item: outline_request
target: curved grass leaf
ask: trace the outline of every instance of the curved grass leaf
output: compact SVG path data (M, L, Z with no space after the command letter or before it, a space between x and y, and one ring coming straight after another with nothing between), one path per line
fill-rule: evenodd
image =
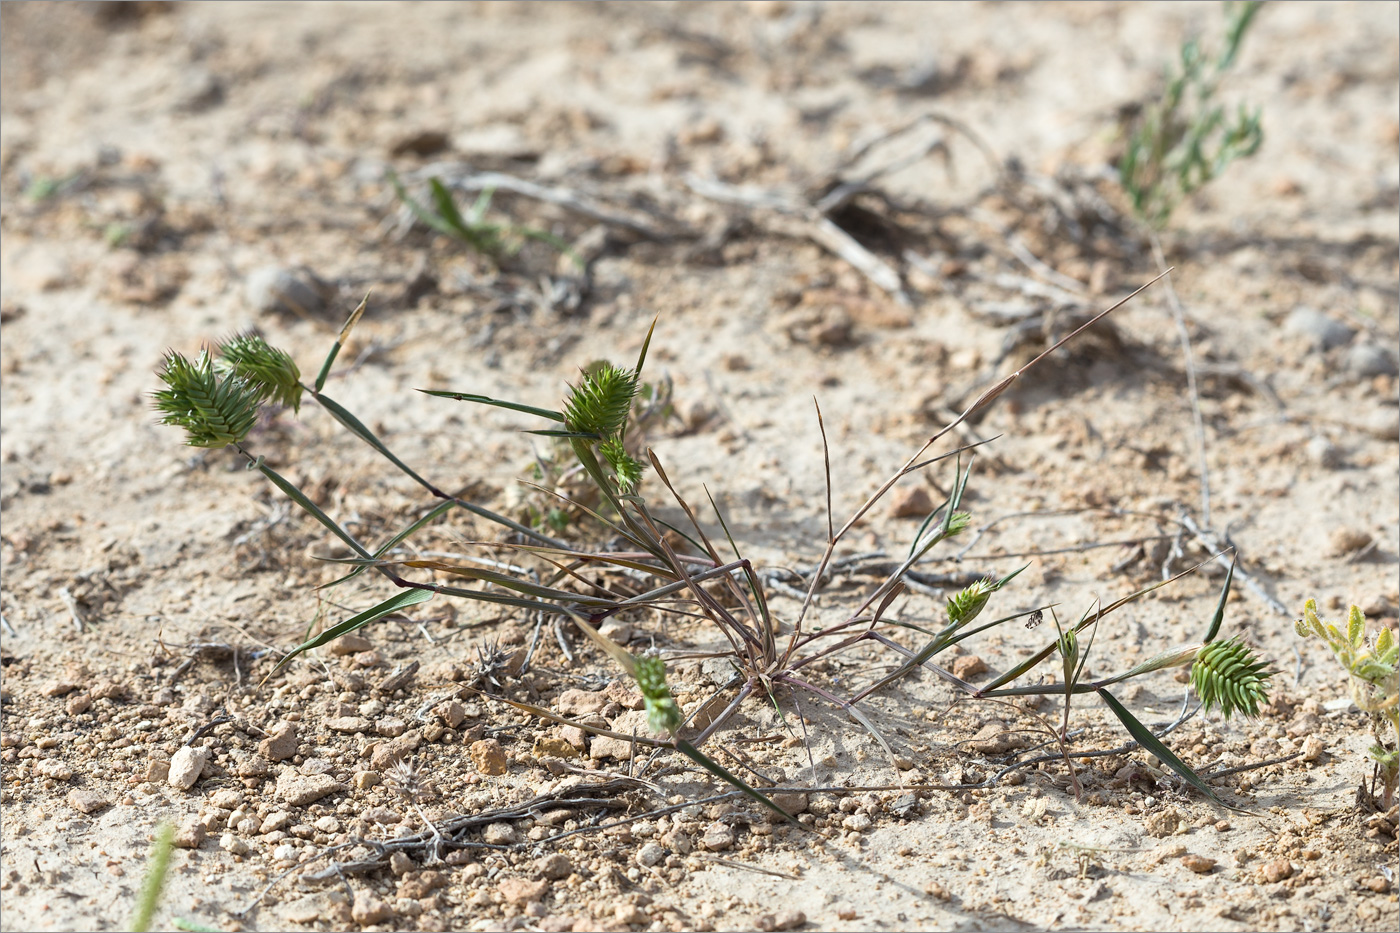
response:
M319 647L392 613L429 600L435 595L433 591L416 588L398 593L383 602L332 627L302 644L283 657L268 676L275 674L294 658L304 652Z
M1200 776L1179 758L1158 738L1105 689L1099 688L1095 691L1111 709L1134 739L1141 746L1167 765L1185 781L1216 805L1239 812L1247 812L1240 808L1226 803L1215 794Z

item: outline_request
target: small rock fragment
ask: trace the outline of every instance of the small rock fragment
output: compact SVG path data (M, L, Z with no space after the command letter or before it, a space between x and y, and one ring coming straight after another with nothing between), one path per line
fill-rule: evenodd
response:
M247 855L251 850L247 843L232 833L225 833L221 838L219 847L228 852L232 855L239 856Z
M1262 866L1262 874L1265 881L1272 884L1288 879L1294 874L1294 868L1288 858L1280 858L1271 861Z
M381 778L378 772L372 771L357 771L352 779L357 789L366 790L380 783Z
M556 706L562 714L569 716L580 716L600 712L606 705L609 699L600 691L596 692L577 689L570 689L563 692L556 701Z
M568 857L561 853L554 853L538 860L535 864L535 870L541 876L554 882L568 877L573 871L573 866Z
M389 866L392 873L397 876L401 876L417 869L416 863L404 852L394 852L390 857Z
M519 839L514 827L509 822L497 822L487 825L483 831L483 841L489 845L506 846L515 844Z
M891 502L890 515L894 518L924 518L934 510L934 505L926 489L921 486L904 489L897 494Z
M616 908L615 915L617 922L630 926L641 926L649 924L651 918L638 906L634 904L621 904Z
M532 880L517 878L510 878L500 882L498 889L503 899L508 903L522 906L531 901L540 900L547 894L550 882L542 879Z
M345 787L326 774L302 775L290 770L284 770L277 780L276 792L278 799L294 806L304 806L314 802L332 793L345 790Z
M374 649L370 640L362 636L351 633L340 637L332 642L327 649L332 656L343 657Z
M650 868L663 861L666 856L665 849L660 845L653 842L645 844L638 849L635 856L637 863L643 867Z
M717 821L710 824L706 829L700 841L705 848L711 851L723 851L732 847L735 842L735 835L733 829L723 822Z
M1303 760L1307 762L1315 762L1321 757L1325 749L1322 739L1315 735L1307 737L1303 742L1302 755Z
M803 911L793 908L789 908L773 914L767 914L760 916L756 922L757 929L766 933L773 933L773 931L785 931L798 929L806 924L807 919Z
M482 774L491 775L498 775L507 773L507 760L503 749L499 741L495 739L484 739L473 743L470 747L470 754L477 771Z
M66 799L70 806L85 814L92 814L100 811L111 805L110 799L99 791L87 789L76 789L69 792Z
M806 794L793 792L780 792L772 794L770 798L774 804L790 815L795 816L807 810L810 801Z
M1330 317L1317 309L1300 305L1289 314L1284 324L1285 332L1305 337L1315 349L1327 350L1349 343L1354 334L1353 329L1347 325Z
M264 739L259 742L258 750L261 755L271 761L277 762L293 757L297 753L298 745L298 738L295 725L289 722L282 721L275 724Z
M169 765L167 780L169 785L180 790L188 790L196 783L208 762L209 750L204 747L183 746L173 755Z
M869 815L859 811L848 816L842 821L842 827L848 831L857 832L866 832L873 826L873 822Z
M173 845L180 848L195 849L199 847L207 837L207 831L203 823L196 818L192 818L184 822L174 834Z
M39 776L61 782L70 781L74 775L72 767L58 759L42 759L35 767L35 771Z
M1393 376L1397 374L1397 361L1394 355L1385 348L1370 343L1359 343L1348 350L1344 363L1345 368L1353 375L1360 378L1371 378L1377 376Z
M275 266L265 266L250 273L246 281L245 296L249 304L258 311L266 313L291 313L312 317L325 309L328 299L334 296L334 289L307 268L283 268Z
M578 750L570 743L559 737L543 737L536 740L532 750L532 756L539 760L548 757L561 759L578 758L579 754Z
M385 901L366 888L356 891L351 910L351 916L354 922L361 925L371 925L385 922L394 916L393 908Z
M1181 858L1181 863L1186 867L1192 871L1199 874L1205 874L1211 872L1214 868L1216 864L1215 860L1207 857L1195 854L1187 854Z
M454 699L437 706L435 712L442 720L447 727L455 730L467 719L465 707L458 701Z
M952 673L957 677L964 680L988 670L986 663L977 655L966 655L955 658L952 665Z
M47 697L59 697L64 696L80 688L81 684L62 680L57 680L48 682L42 687L40 692Z

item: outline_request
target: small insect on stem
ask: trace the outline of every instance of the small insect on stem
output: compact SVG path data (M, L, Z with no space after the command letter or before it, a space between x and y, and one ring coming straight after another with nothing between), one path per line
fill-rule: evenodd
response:
M1043 622L1043 614L1042 610L1038 609L1031 613L1025 624L1026 630L1033 630Z

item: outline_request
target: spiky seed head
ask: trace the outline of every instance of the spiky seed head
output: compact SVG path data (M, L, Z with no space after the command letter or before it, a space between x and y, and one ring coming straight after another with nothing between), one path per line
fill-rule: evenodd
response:
M620 491L626 494L634 491L642 476L645 466L629 455L620 440L615 438L610 438L599 445L599 449L612 468Z
M637 390L638 375L630 370L625 370L610 363L598 363L585 370L583 378L573 390L565 406L565 419L569 430L597 435L601 438L611 438L624 426Z
M680 710L673 698L667 685L664 661L658 655L640 655L635 658L636 665L635 676L644 701L649 727L656 733L669 733L679 729L682 722Z
M262 397L260 389L239 375L219 376L207 349L193 362L181 354L171 351L166 354L159 376L169 388L152 393L154 408L163 415L159 423L184 428L189 446L219 448L242 441L256 421Z
M989 577L977 581L962 590L947 601L947 613L951 624L956 627L960 627L970 622L978 616L988 603L991 593L996 590L995 581Z
M1223 716L1227 718L1237 711L1251 718L1259 715L1259 705L1268 702L1268 692L1273 672L1267 669L1267 662L1257 658L1239 635L1228 640L1212 642L1199 650L1191 670L1191 683L1206 709L1219 708Z
M215 363L216 371L223 375L238 375L260 390L265 398L297 411L303 389L300 383L300 371L288 353L272 346L256 331L249 330L239 333L222 343L219 348L219 357Z

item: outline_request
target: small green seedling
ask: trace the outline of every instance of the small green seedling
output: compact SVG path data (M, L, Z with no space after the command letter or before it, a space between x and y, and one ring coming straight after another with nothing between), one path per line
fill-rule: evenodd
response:
M1400 644L1388 627L1373 636L1367 636L1365 616L1357 606L1351 605L1344 632L1339 623L1319 619L1315 599L1306 601L1303 619L1295 621L1295 629L1302 638L1319 637L1326 643L1347 673L1352 700L1359 709L1368 714L1376 743L1369 750L1383 787L1382 808L1387 809L1393 805L1400 780L1400 669L1397 665Z
M1235 61L1244 36L1262 4L1256 0L1225 3L1227 21L1224 48L1212 62L1194 38L1180 46L1180 71L1172 74L1161 99L1147 108L1132 131L1119 165L1120 180L1138 217L1154 229L1164 228L1175 206L1219 175L1233 161L1253 155L1263 143L1261 111L1240 105L1235 115L1228 117L1224 106L1214 101L1221 83Z

